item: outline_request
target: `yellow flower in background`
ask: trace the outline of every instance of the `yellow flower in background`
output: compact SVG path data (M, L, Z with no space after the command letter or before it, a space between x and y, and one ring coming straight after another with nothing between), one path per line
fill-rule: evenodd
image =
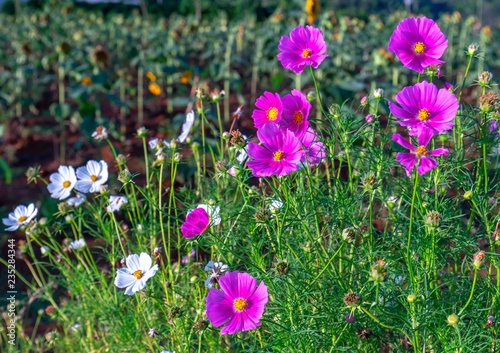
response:
M81 83L85 85L90 86L92 85L92 81L90 77L86 76L88 77L84 77L81 82Z
M483 33L489 36L491 36L492 31L490 26L485 26L485 28L484 26L482 30L483 32Z
M159 85L158 84L153 82L154 83L150 83L148 87L150 92L155 95L160 95L161 93L161 89Z
M188 84L190 79L192 75L193 74L189 71L184 71L182 76L180 80L181 83L184 84Z
M154 81L156 81L156 76L151 72L147 72L146 75L149 79L149 80Z
M320 8L320 4L319 0L307 0L306 3L306 12L308 16L308 23L311 24L315 22L318 16L318 15Z

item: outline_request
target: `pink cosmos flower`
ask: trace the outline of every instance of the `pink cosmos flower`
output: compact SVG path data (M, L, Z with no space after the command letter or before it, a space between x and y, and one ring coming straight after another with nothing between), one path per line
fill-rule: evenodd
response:
M263 146L253 142L249 142L248 147L248 154L253 160L247 162L248 167L252 170L254 176L261 177L276 175L281 176L289 174L299 168L296 163L299 162L306 151L302 149L302 144L295 136L291 130L282 131L276 124L269 123L257 131L257 135Z
M267 287L262 281L257 288L257 283L256 279L246 273L234 272L228 272L218 280L222 290L216 289L210 289L206 301L206 314L211 323L216 327L226 324L220 334L234 334L240 331L246 331L254 329L261 325L259 321L263 314L265 305L268 301L268 292Z
M321 30L311 26L300 26L293 29L290 34L290 37L284 36L281 38L278 47L281 51L277 56L284 67L293 71L296 73L302 73L305 65L311 65L316 69L328 55L324 53L328 50Z
M388 50L396 54L405 67L423 74L425 66L436 65L445 63L445 61L439 60L445 51L448 45L448 41L437 25L434 21L425 17L416 19L414 17L407 18L400 22L390 39Z
M406 167L406 173L408 177L411 177L412 170L415 164L417 164L417 171L421 176L438 166L437 162L428 156L437 156L444 155L448 156L448 149L442 148L429 151L426 147L433 135L429 130L424 130L418 137L418 147L414 146L400 135L398 134L394 134L392 140L414 152L406 153L398 153L396 158L402 165Z
M281 121L279 125L282 130L290 130L295 134L297 138L301 138L309 126L308 116L311 108L311 105L304 94L301 91L294 89L292 93L283 97L283 102L284 108Z
M411 127L410 135L414 136L419 134L424 129L428 129L434 134L439 134L452 128L455 122L453 122L459 107L458 100L454 94L446 89L440 89L439 91L435 85L426 81L424 81L412 86L406 87L395 96L396 101L401 107L389 101L389 107L392 114L397 117L404 120L397 121L400 125Z
M278 93L264 92L264 95L259 97L256 101L255 106L259 109L255 109L252 114L252 118L254 119L254 126L259 129L264 125L271 122L276 123L280 122L282 118L283 104L280 97Z
M310 166L318 165L324 158L326 156L325 151L325 147L323 143L318 140L318 136L316 132L312 128L308 128L304 135L301 139L301 141L306 152L306 154L302 157L301 162L304 163L308 162Z
M207 228L209 224L209 216L205 209L201 208L197 208L189 213L186 218L186 222L182 225L181 230L183 234L186 238L193 238L203 233Z

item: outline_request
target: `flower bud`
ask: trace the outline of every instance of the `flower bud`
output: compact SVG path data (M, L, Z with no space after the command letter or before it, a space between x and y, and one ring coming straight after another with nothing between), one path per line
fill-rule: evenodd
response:
M190 282L192 283L196 283L197 279L198 281L198 276L193 276L190 278Z
M173 161L176 163L180 163L182 159L182 157L180 153L176 152L173 157Z
M127 159L126 155L120 154L116 157L116 161L118 165L126 165Z
M379 100L383 99L384 95L384 90L380 88L376 88L373 92L373 97Z
M454 91L452 90L454 90L452 85L450 83L446 82L444 84L444 88L449 91L452 92Z
M309 91L306 96L307 100L312 103L313 102L316 100L317 96L316 92L314 91Z
M101 185L100 188L100 194L106 194L108 191L108 185L104 184L105 185Z
M228 165L223 161L217 161L215 164L215 168L217 172L222 173L223 173L227 172L228 168Z
M129 171L128 169L124 169L118 173L118 180L124 184L125 184L129 183L132 179L132 175Z
M191 144L191 148L193 152L196 152L200 150L200 144L198 142L194 142Z
M459 317L455 314L453 314L448 316L447 321L449 325L454 325L458 324L459 321Z
M204 97L204 93L203 88L199 87L196 90L196 96L198 100L202 100Z
M385 261L381 260L378 260L371 268L372 273L371 275L373 280L377 282L382 282L386 280L387 278L387 273L388 265Z
M440 213L436 211L431 211L427 213L425 217L425 221L430 227L434 227L435 228L439 227L442 221L442 217Z
M491 92L486 93L488 94L483 94L480 98L480 110L483 112L489 112L493 111L497 106L498 108L499 100L499 95Z
M368 100L367 96L365 96L360 100L360 104L365 106L369 104L369 100Z
M40 175L40 166L35 166L37 167L29 167L25 174L27 178L28 184L32 182L35 182L35 184L37 179Z
M207 204L211 206L214 206L216 203L216 201L212 199L208 200Z
M155 258L159 258L161 256L162 248L163 247L155 247L154 252L153 250L153 255Z
M341 107L337 104L332 104L331 106L330 104L329 111L330 115L331 115L336 119L338 119L340 117Z
M465 192L463 196L465 198L463 199L469 200L473 197L473 193L472 191L468 191L466 192Z
M485 251L480 251L473 255L473 265L475 269L479 269L483 267L486 259L485 256Z
M137 131L137 136L140 138L145 138L148 134L148 130L143 126L144 127L140 127Z
M351 307L358 307L361 302L361 295L355 292L348 292L343 298L344 303L348 306Z
M345 318L347 322L351 324L355 322L356 320L356 318L354 314L352 313L348 313Z
M434 76L439 75L441 65L430 65L425 68L426 72L426 74L430 76Z
M372 114L368 114L365 118L366 123L370 124L375 120L375 116Z
M410 303L412 303L416 301L417 297L415 294L410 294L409 296L408 294L407 301Z
M449 140L449 136L445 134L440 135L438 137L439 141L443 142L447 142Z
M391 209L395 207L398 200L398 197L393 195L394 196L390 196L387 201L387 207Z
M231 144L240 148L241 148L245 147L247 143L245 138L239 130L236 130L231 132L231 137L230 142Z
M224 133L223 131L222 138L225 140L229 140L231 138L231 134L229 132L225 131Z
M468 55L472 56L476 56L477 55L478 47L479 47L478 45L473 43L474 44L470 44L468 48Z
M492 73L487 71L482 71L478 76L478 80L480 85L483 86L488 86L490 83L493 77L493 75Z
M363 177L361 181L363 186L366 190L373 190L377 188L378 184L378 179L376 175L372 172L369 172L368 174Z
M178 146L178 142L179 143L177 140L173 139L172 139L170 143L170 145L171 149L175 150Z

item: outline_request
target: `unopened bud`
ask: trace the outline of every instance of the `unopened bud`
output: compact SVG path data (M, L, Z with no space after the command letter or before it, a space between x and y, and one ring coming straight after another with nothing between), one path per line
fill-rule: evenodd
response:
M417 297L415 294L410 294L409 296L408 294L407 301L410 303L412 303L416 301Z
M385 261L381 260L378 260L371 268L372 273L371 275L373 280L377 282L381 282L385 281L387 277L387 273L388 265Z
M360 104L366 106L364 105L368 105L369 104L369 100L368 100L367 96L365 96L360 100Z
M182 159L181 154L177 152L176 152L173 157L174 162L176 163L180 163Z
M492 72L484 71L480 73L479 72L478 78L479 84L483 86L488 86L492 80L493 76Z
M473 259L473 264L474 268L479 269L483 267L486 259L485 256L485 251L479 251L478 253L474 254Z
M128 169L124 169L118 173L118 180L124 184L126 184L132 180L132 174L130 173Z
M439 227L442 221L442 217L440 213L436 211L431 211L427 213L425 217L425 221L430 227L434 227L435 228Z
M473 197L473 193L472 191L468 191L466 192L465 192L463 196L465 198L463 199L469 200Z
M473 43L474 44L470 44L468 48L468 55L473 56L477 55L478 47L479 47L478 45Z
M459 321L459 317L455 314L453 314L448 316L447 321L449 325L454 325L458 324Z
M370 124L371 123L375 120L375 116L372 114L368 114L365 118L366 123Z
M384 95L384 90L380 88L376 88L373 93L373 97L380 100L381 99L383 99Z
M144 127L140 127L137 131L137 136L141 138L143 138L147 136L148 132L148 130Z

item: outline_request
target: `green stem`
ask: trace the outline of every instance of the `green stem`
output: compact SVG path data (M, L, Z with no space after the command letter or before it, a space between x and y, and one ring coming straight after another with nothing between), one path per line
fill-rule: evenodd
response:
M460 317L461 315L465 310L469 304L473 296L474 291L477 277L477 273L478 271L476 268L474 274L473 284L469 298L467 302L463 308L460 311L458 315Z
M413 279L412 260L410 254L411 243L411 239L413 223L413 215L415 199L417 191L419 179L419 175L416 171L415 176L414 187L410 212L410 217L409 232L408 237L407 254L408 268L409 266L410 276L413 284Z
M328 116L324 109L321 96L319 90L316 79L315 78L313 68L314 67L310 66L310 69L314 84L317 96L318 101L320 106L320 108L325 117L329 117Z

